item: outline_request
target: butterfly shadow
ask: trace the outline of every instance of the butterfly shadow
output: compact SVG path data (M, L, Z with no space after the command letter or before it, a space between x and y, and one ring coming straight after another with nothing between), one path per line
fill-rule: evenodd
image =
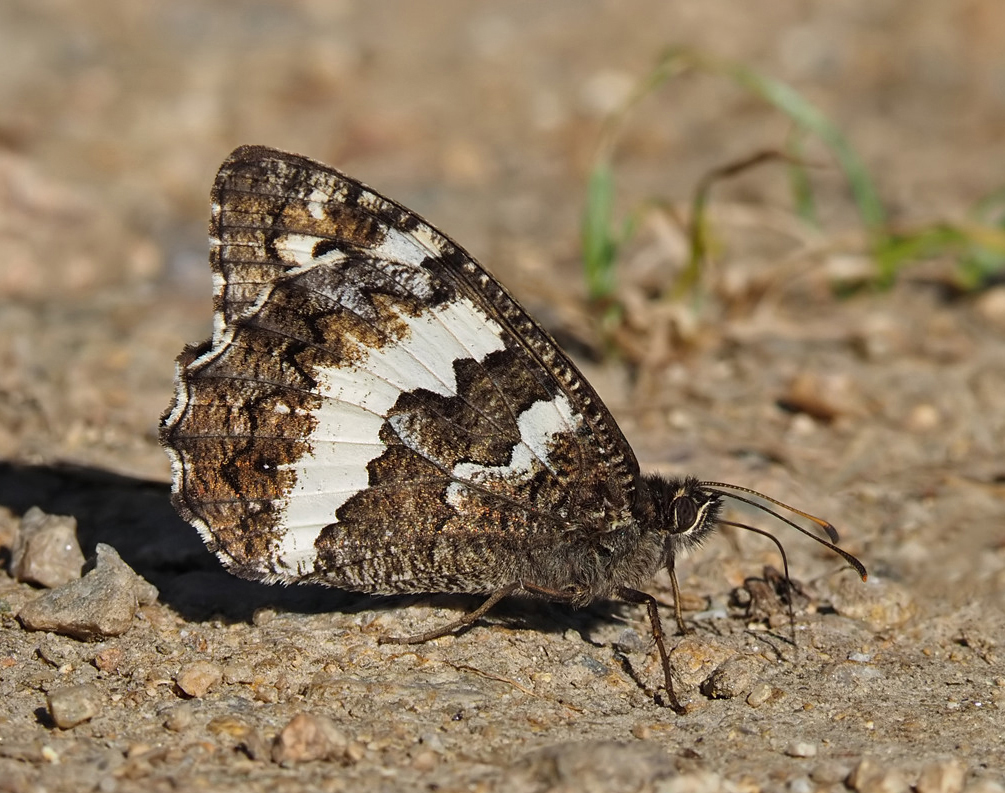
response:
M576 631L585 642L597 647L603 646L602 642L597 641L590 636L598 626L623 621L621 611L625 604L615 601L600 600L581 609L562 603L516 593L497 603L483 617L455 631L456 636L478 627L495 626L509 630L542 633L562 633L570 629ZM400 610L413 606L421 605L438 612L438 618L432 618L422 624L414 624L412 629L418 632L433 631L478 609L487 599L487 595L449 594L411 594L386 596L375 602L363 605L360 609ZM396 629L398 633L408 637L410 631Z
M77 522L77 537L85 557L92 558L99 543L111 545L131 568L159 588L159 600L189 621L219 619L235 622L249 622L260 608L305 614L334 612L395 611L419 603L439 609L456 610L458 617L478 607L485 597L449 594L378 596L350 592L317 585L279 586L244 580L228 573L203 543L196 530L178 516L170 502L170 483L133 477L109 470L67 463L37 465L0 460L0 505L19 517L35 505L48 514L72 516ZM572 628L591 644L590 633L595 624L616 619L618 603L601 603L579 610L560 604L517 596L505 599L474 625L499 624L515 629L557 633ZM9 561L9 549L0 547L0 565Z
M98 468L65 463L38 466L0 460L0 504L19 517L34 505L49 514L73 516L77 523L77 537L85 557L92 558L98 543L110 544L131 568L159 588L159 600L188 620L199 621L213 617L231 621L247 621L261 608L295 611L338 611L373 598L318 586L281 587L243 580L227 573L215 556L207 550L196 530L178 516L170 502L169 483L138 478Z

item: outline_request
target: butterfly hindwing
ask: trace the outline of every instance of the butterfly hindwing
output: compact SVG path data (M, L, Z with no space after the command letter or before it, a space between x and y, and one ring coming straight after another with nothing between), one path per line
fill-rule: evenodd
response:
M369 591L491 591L517 579L521 555L547 554L559 535L610 532L629 519L639 466L625 440L596 394L556 344L468 254L413 213L326 165L262 147L241 147L223 164L214 185L210 259L215 281L215 325L212 339L179 357L177 398L163 420L162 438L173 459L175 503L229 566L242 575L269 580L314 581Z

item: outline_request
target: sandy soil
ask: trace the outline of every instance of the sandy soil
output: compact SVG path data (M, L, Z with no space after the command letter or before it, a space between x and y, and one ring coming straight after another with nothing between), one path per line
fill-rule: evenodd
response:
M42 591L0 572L0 790L744 790L1001 790L1005 774L1005 454L1005 296L999 287L963 296L948 287L952 261L910 268L892 291L837 298L831 276L861 267L861 232L839 172L826 167L817 175L824 231L809 231L792 217L782 168L766 166L716 190L713 212L720 265L707 273L700 307L667 306L651 298L682 266L682 237L671 222L650 220L623 260L619 294L630 309L622 354L600 358L576 263L584 184L604 118L663 48L676 43L742 62L796 86L840 124L872 170L897 225L963 218L975 201L1005 183L1005 6L995 0L852 0L844 3L728 2L327 2L11 2L0 5L0 508L0 545L10 545L19 517L31 506L77 518L84 554L105 542L161 592L122 636L91 642L25 630L14 616ZM747 484L830 518L872 574L864 585L824 548L779 528L802 588L793 647L784 608L770 598L743 605L779 557L766 540L722 533L680 567L691 629L673 654L689 713L680 717L652 701L661 676L642 608L601 603L581 612L529 602L506 603L466 634L411 648L377 645L380 634L415 632L452 620L473 601L449 597L381 599L310 588L272 589L228 577L169 506L168 463L156 440L157 420L171 397L174 355L209 334L211 290L204 249L209 186L219 162L239 143L265 143L327 160L413 207L470 249L576 352L648 468ZM707 169L785 143L786 121L720 78L691 74L641 106L618 149L619 207L656 195L682 208ZM333 729L329 759L272 761L272 740L301 712ZM88 685L96 715L72 728L56 728L47 700L72 685ZM719 668L719 699L702 694L702 683ZM650 591L669 604L669 581L658 577Z

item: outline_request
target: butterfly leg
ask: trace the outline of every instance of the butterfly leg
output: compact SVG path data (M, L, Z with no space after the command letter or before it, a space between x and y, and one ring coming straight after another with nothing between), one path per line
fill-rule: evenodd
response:
M672 559L667 568L671 580L674 603L675 616L678 628L681 635L687 635L687 629L683 619L679 586Z
M383 636L378 638L378 643L385 644L421 644L446 635L451 634L471 625L480 619L501 600L514 592L521 586L517 581L494 592L483 604L460 619L436 629L423 633L405 637Z
M627 602L646 605L651 625L653 638L660 655L669 705L677 714L683 714L686 710L680 705L673 688L671 670L668 654L665 647L664 634L659 614L657 601L651 595L625 587L617 589L617 596ZM549 599L561 602L571 602L576 600L575 593L566 593L524 583L520 587L528 593L540 595ZM678 616L678 623L683 629L683 619ZM671 576L675 583L675 578L671 567ZM675 603L679 603L679 598L675 598Z
M668 654L665 647L664 635L658 610L658 604L654 597L646 593L625 587L617 589L617 595L627 602L646 605L651 625L653 638L659 653L664 674L666 689L670 706L677 714L682 714L686 711L680 704L673 689L671 669ZM675 603L679 601L675 598ZM671 575L673 580L672 570Z

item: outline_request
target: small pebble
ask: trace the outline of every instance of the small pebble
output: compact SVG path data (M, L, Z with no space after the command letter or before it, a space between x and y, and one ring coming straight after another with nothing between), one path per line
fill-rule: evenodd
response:
M423 773L434 770L439 763L439 757L435 751L427 749L416 754L412 760L412 768L416 771Z
M924 767L916 785L917 793L961 793L964 787L965 769L956 759L931 763Z
M740 586L733 589L730 594L730 604L742 608L748 608L752 601L752 596L750 591L745 587Z
M1005 286L997 286L984 291L975 301L976 310L985 320L1001 329L1005 330Z
M847 286L874 284L876 264L869 256L849 253L836 253L827 256L825 260L825 267L828 280L835 283L840 283Z
M249 734L253 730L248 724L238 717L229 714L213 718L207 725L207 731L216 735L227 735L234 738L243 738Z
M166 711L163 724L166 728L174 732L180 732L186 729L193 723L194 717L194 710L190 702L184 702L173 706Z
M42 586L51 589L80 578L85 559L77 539L77 523L74 517L47 514L37 507L32 507L22 516L12 552L11 571L17 580Z
M275 738L272 748L272 760L278 764L286 765L317 760L337 760L344 759L348 741L332 720L326 717L307 713L300 713L291 720Z
M816 787L810 779L806 777L798 777L788 782L787 787L790 793L814 793Z
M649 724L639 723L633 726L630 731L633 737L639 740L648 740L652 738L653 734L653 729Z
M101 700L101 693L93 686L84 684L56 689L47 694L48 709L54 723L61 729L69 729L89 720L100 712Z
M109 673L118 669L124 659L124 653L119 647L107 647L96 654L94 658L94 666L103 672Z
M892 317L882 313L864 316L852 331L849 341L853 350L864 359L874 362L886 361L904 352L910 344L909 336L905 329L903 317Z
M816 765L810 773L811 780L821 785L835 785L844 781L849 775L849 767L835 761L825 761Z
M708 697L718 699L728 699L740 696L744 693L751 690L751 683L755 675L759 673L763 665L756 657L749 655L740 655L727 660L718 666L700 685L701 693Z
M863 399L857 389L857 385L854 379L846 375L837 373L821 374L802 372L791 381L785 394L781 395L779 401L785 408L793 412L802 413L820 421L830 422L843 415L862 415L866 412L862 403Z
M360 741L352 741L347 746L345 754L346 760L350 763L354 764L360 762L365 756L366 752L366 748Z
M880 762L868 757L863 757L847 779L847 786L859 793L910 793L910 787L901 771L895 768L884 767Z
M240 662L236 663L230 663L225 666L223 670L223 680L228 684L246 684L251 683L254 679L254 673L252 668L249 664Z
M156 589L142 579L125 564L111 546L99 543L96 550L96 566L83 577L52 590L24 605L17 615L24 628L56 633L84 640L92 640L121 635L130 627L141 596L145 599L156 595Z
M807 742L792 742L785 750L785 754L791 757L808 758L816 757L817 752L817 745Z
M579 660L580 664L587 670L594 675L600 676L602 677L609 673L608 667L602 662L588 655L583 654Z
M126 751L125 755L127 759L133 759L141 757L151 751L152 748L150 744L141 741L129 745Z
M255 687L254 692L254 698L256 701L268 704L273 704L279 702L279 693L275 685L264 684Z
M446 751L446 749L440 736L437 732L431 731L421 735L419 740L425 747L437 753L442 753Z
M180 690L189 697L198 698L205 696L212 688L220 683L223 677L223 672L219 666L207 661L195 661L182 667L174 681Z
M941 422L941 416L937 408L933 405L929 403L921 403L913 407L909 412L905 423L908 430L917 433L922 433L929 432L937 428Z
M754 686L746 698L746 703L752 707L756 708L768 701L774 693L772 687L764 683L759 683Z
M734 650L712 639L704 637L700 638L690 635L684 637L670 653L671 664L677 676L685 687L695 687L708 677L717 667L736 654Z
M73 666L78 660L76 649L79 645L71 647L69 641L60 637L50 635L42 639L37 648L38 657L56 669Z
M626 628L620 634L616 642L618 648L627 653L639 653L648 651L648 642L643 639L638 632L630 628Z

